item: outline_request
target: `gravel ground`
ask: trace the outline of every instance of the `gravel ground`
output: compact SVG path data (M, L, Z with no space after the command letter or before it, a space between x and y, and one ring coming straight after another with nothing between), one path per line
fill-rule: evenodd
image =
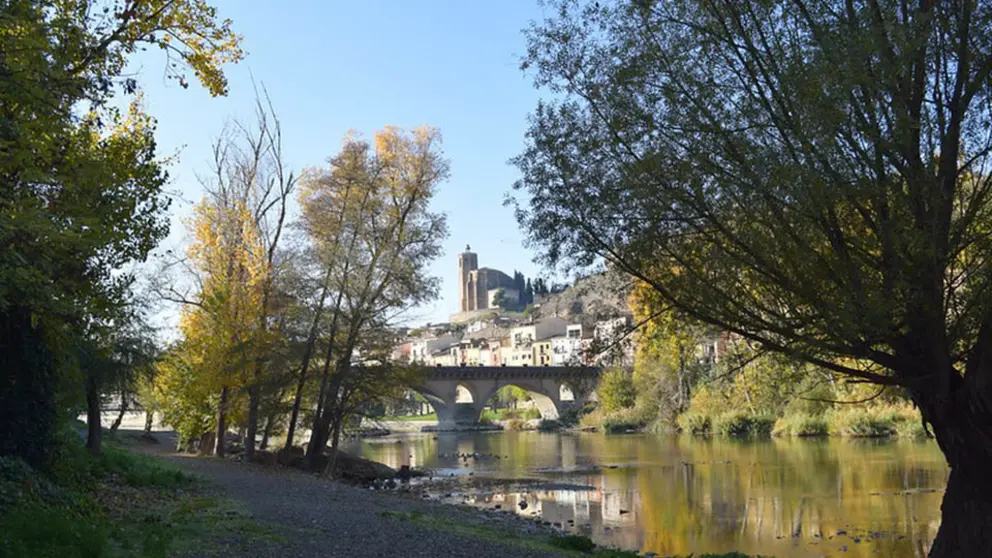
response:
M380 516L381 511L416 512L466 523L490 525L520 531L533 528L507 514L503 517L463 508L350 486L293 470L265 468L229 460L192 457L168 453L174 444L167 433L157 432L156 436L162 444L140 446L145 452L158 454L180 465L184 470L201 476L218 488L225 496L241 504L257 520L287 534L289 542L252 541L249 554L232 543L230 552L211 551L202 555L217 556L294 557L431 557L520 558L561 556L488 540L430 529L416 523Z

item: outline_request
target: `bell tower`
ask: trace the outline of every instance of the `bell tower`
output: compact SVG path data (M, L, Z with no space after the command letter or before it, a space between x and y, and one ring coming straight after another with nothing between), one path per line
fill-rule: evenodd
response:
M465 251L458 256L459 287L460 303L460 312L468 312L471 308L470 301L475 300L475 295L474 288L470 293L469 284L469 276L470 272L478 268L477 254L471 251L470 246L466 245Z

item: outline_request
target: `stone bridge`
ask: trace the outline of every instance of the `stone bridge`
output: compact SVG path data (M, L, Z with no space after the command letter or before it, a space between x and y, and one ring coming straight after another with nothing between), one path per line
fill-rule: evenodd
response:
M437 415L439 429L446 429L478 422L484 407L492 396L503 387L512 385L527 391L545 419L557 419L563 407L583 404L594 389L600 376L600 369L595 367L547 366L543 367L511 366L489 367L475 366L445 367L425 367L425 376L421 385L411 386L413 390L423 395L432 405ZM471 403L456 401L459 386L471 395Z

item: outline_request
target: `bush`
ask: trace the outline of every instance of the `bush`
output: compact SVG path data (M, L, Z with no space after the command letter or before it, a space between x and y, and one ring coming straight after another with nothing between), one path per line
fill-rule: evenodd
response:
M583 552L591 552L595 549L596 545L590 538L579 535L565 535L561 536L552 536L550 540L551 544L556 547L567 550Z
M932 437L924 425L921 417L916 417L908 417L904 420L899 420L896 424L896 432L901 437L920 439Z
M537 429L541 432L555 432L560 430L564 427L559 421L551 419L542 419L538 425Z
M857 407L832 411L830 415L831 432L845 436L856 437L886 437L896 434L896 416L891 410L874 407Z
M717 433L725 436L742 438L745 437L766 436L770 434L775 420L767 417L755 416L741 412L731 412L718 416L713 425L713 430Z
M65 558L86 558L105 555L110 544L111 526L105 521L80 517L61 508L48 508L36 505L18 507L0 518L0 530L5 534L0 543L0 556L47 556Z
M827 420L821 415L813 415L802 413L782 417L776 421L772 433L777 436L789 436L804 437L827 436L829 433L829 426Z
M619 410L609 413L603 418L600 425L606 433L621 433L633 429L639 429L644 427L647 423L646 416L642 409L636 407Z
M597 391L600 403L605 413L610 413L632 407L636 404L636 388L631 374L620 368L612 368L602 374Z
M750 416L744 413L738 412L732 412L718 416L714 422L713 429L719 435L734 437L746 437L750 435L751 431L751 423Z
M712 419L707 415L696 413L686 413L679 417L678 422L680 429L685 432L695 436L706 436L712 433Z
M526 425L526 421L519 419L510 419L506 425L506 429L512 431L520 431L525 429Z

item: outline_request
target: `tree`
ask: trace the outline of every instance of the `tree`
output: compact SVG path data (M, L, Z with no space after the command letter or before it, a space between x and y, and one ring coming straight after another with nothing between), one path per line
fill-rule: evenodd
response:
M241 59L240 40L230 29L230 22L217 20L214 9L201 0L114 1L110 2L20 0L4 3L0 37L0 141L5 155L0 162L0 330L8 334L0 344L0 355L13 374L8 389L0 390L0 420L9 425L0 436L0 453L19 456L36 465L44 465L59 410L76 405L83 386L71 372L78 367L80 333L90 324L109 323L109 314L122 305L131 280L125 266L142 261L167 230L163 215L167 201L161 189L166 177L161 162L154 158L153 124L136 103L125 114L108 103L117 93L134 94L135 81L123 75L129 53L144 46L158 46L175 59L167 65L167 75L185 84L185 72L191 69L214 96L227 92L221 65Z
M645 401L645 406L657 410L659 418L673 425L676 418L688 408L694 387L704 371L705 364L701 362L698 354L704 340L713 337L712 332L707 332L705 327L695 323L691 319L678 315L670 309L652 288L642 282L636 282L627 303L633 312L635 322L642 325L636 335L636 350L634 364L634 378L639 398Z
M509 300L507 297L506 292L504 288L499 288L495 294L493 300L493 304L498 308L505 308L508 306Z
M637 394L633 380L630 373L618 367L614 367L607 370L603 373L596 391L599 397L599 402L605 412L610 413L635 406Z
M207 193L195 209L195 217L190 226L194 239L185 258L169 262L170 267L182 269L195 284L184 291L171 279L161 289L163 298L184 305L186 311L180 329L185 337L199 337L191 345L207 352L202 357L206 369L200 371L204 381L220 390L216 427L217 452L222 456L224 435L227 429L227 406L231 389L243 389L248 400L244 442L246 458L251 459L254 453L264 386L272 387L268 377L270 360L277 355L281 339L279 327L284 321L275 319L279 294L276 290L281 268L278 250L287 216L287 204L295 187L296 177L283 164L281 127L268 96L256 95L255 125L236 124L224 132L214 144L212 178L203 182Z
M514 271L514 287L517 291L518 295L518 306L522 307L526 306L525 295L526 283L524 275L518 271Z
M530 279L528 278L526 282L525 290L523 294L523 297L526 304L533 304L534 300L534 290Z
M992 456L992 246L987 242L992 174L987 126L991 116L992 6L979 1L935 2L800 0L758 2L684 0L664 2L556 2L556 16L529 30L529 49L523 63L558 100L540 103L531 122L526 151L516 159L530 203L519 219L549 264L584 267L601 261L646 283L674 308L699 321L748 339L763 351L781 352L859 381L907 389L951 465L940 528L930 556L978 555L985 551L992 512L992 491L984 467Z
M437 296L438 280L429 275L428 265L440 254L440 243L448 233L444 216L432 212L429 206L438 184L448 176L448 164L439 149L440 134L432 128L420 128L408 134L392 127L376 134L374 146L354 135L346 137L341 153L332 159L331 170L309 172L303 181L301 193L303 224L324 267L333 302L328 309L328 323L316 412L307 453L311 467L319 467L319 456L329 439L336 450L344 420L357 408L351 404L363 393L374 394L364 376L396 369L385 365L389 353L379 340L392 340L388 325L406 310ZM356 362L356 349L363 356ZM366 355L381 355L369 360Z

